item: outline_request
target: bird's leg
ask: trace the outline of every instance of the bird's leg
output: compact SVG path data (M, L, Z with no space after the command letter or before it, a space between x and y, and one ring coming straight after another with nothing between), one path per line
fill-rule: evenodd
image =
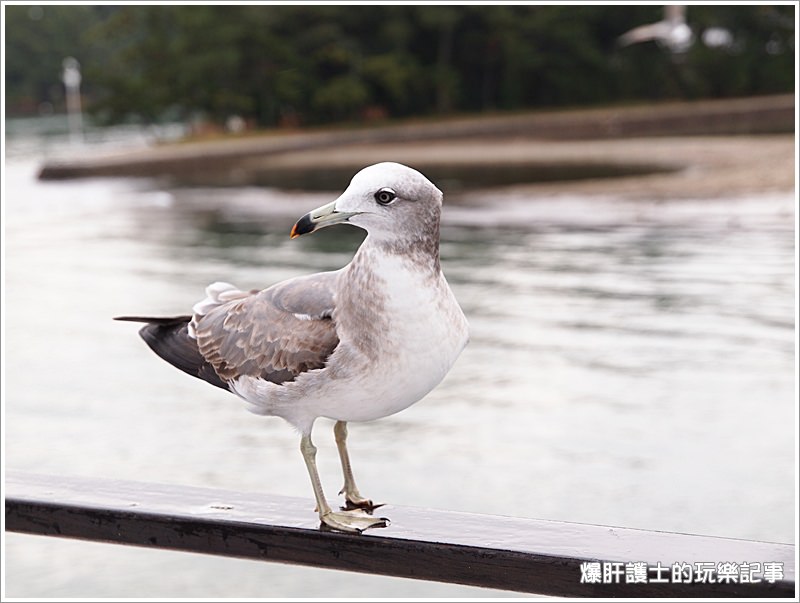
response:
M356 485L346 444L347 434L347 423L343 421L336 421L334 428L334 433L344 476L344 485L339 494L345 494L345 509L362 508L370 511L382 505L376 505L369 499L364 498L360 493Z
M388 520L384 518L375 518L360 510L333 512L325 499L316 464L316 448L313 444L309 435L303 434L301 441L301 451L308 470L315 496L320 519L323 524L335 530L353 533L360 533L368 528L377 527L386 527Z

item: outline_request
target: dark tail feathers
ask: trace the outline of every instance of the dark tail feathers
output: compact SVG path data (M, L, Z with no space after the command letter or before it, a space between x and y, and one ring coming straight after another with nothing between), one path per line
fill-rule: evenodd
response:
M138 322L160 325L161 326L168 326L178 324L187 323L193 318L189 315L182 315L184 316L166 317L150 317L128 316L124 316L114 317L113 320L121 321Z
M212 366L203 358L198 349L196 340L188 335L188 326L191 316L162 317L147 317L123 316L114 318L114 320L148 323L140 329L139 334L151 349L160 357L179 369L190 375L204 380L220 388L230 391L226 382L219 377Z

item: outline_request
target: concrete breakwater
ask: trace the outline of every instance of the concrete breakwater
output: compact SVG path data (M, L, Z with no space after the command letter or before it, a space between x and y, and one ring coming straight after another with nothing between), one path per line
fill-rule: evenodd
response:
M794 95L647 105L422 121L366 128L279 132L168 144L137 151L61 159L48 162L41 168L40 179L50 180L89 177L165 177L186 185L250 185L310 189L339 189L357 169L375 161L392 160L411 164L436 180L447 182L450 190L502 185L527 185L551 188L569 180L571 189L591 187L593 192L623 192L634 183L636 192L668 194L677 187L679 196L722 194L727 190L790 189L793 185Z

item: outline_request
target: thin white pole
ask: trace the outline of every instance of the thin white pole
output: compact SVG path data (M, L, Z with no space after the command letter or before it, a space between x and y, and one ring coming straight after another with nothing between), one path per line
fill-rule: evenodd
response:
M66 57L63 62L63 69L62 78L66 91L66 100L67 112L70 135L70 139L73 144L83 142L82 115L80 89L81 77L79 61L72 57Z

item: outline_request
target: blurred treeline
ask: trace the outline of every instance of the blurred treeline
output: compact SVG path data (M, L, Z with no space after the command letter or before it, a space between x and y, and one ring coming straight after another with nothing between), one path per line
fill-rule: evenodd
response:
M293 125L406 116L615 103L647 99L722 97L794 91L794 5L690 5L686 16L697 40L686 54L674 55L653 41L620 49L615 40L629 28L663 19L662 6L472 6L209 6L57 6L5 6L6 107L9 115L63 108L62 59L72 55L82 63L84 97L94 114L108 121L137 119L149 122L200 117L221 122L235 114L259 126ZM703 31L713 26L727 29L733 36L732 43L711 49L701 42Z

